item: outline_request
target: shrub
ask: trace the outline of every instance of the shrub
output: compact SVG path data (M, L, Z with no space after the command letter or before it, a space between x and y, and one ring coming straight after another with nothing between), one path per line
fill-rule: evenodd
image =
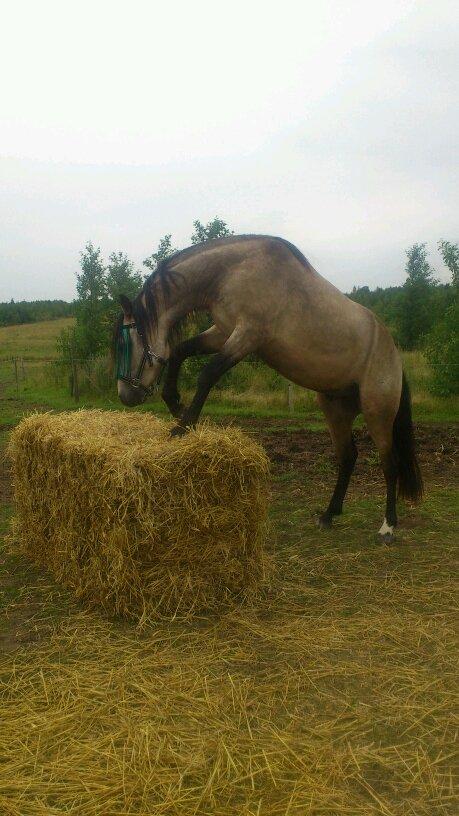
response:
M434 328L427 338L425 349L425 353L432 369L432 376L429 388L432 392L442 396L454 395L459 393L459 296L454 301L446 311L444 319Z

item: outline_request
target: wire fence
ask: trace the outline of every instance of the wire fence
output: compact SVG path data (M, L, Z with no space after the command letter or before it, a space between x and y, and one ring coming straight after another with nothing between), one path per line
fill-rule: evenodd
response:
M116 383L110 361L108 357L74 358L66 361L54 356L45 357L23 356L0 357L0 386L2 394L19 398L44 387L72 398L77 405L83 397L97 396L102 397L116 396ZM292 413L298 404L299 389L259 361L251 360L239 364L238 371L230 371L215 388L216 399L230 400L242 405L260 401L268 391L271 395L271 401L280 404ZM185 392L189 392L195 388L197 375L203 364L202 360L186 360L181 370L180 383Z
M78 403L82 387L84 391L97 393L101 395L109 391L113 384L108 364L101 358L92 358L86 359L72 358L68 361L64 361L59 357L14 356L10 357L0 357L0 383L4 389L12 390L18 398L25 390L27 386L40 385L54 386L64 390Z
M22 355L0 357L0 393L4 396L25 397L44 390L71 398L76 405L83 399L94 397L107 398L116 398L116 384L109 356L84 359L72 358L66 361L56 356L44 356ZM315 399L314 394L294 385L260 361L250 360L241 363L226 374L213 390L211 399L243 406L263 405L282 408L292 412L303 407L311 407ZM421 354L405 355L404 365L414 393L429 392L432 371ZM192 358L184 362L180 378L181 391L189 394L196 386L197 375L203 364L202 360Z

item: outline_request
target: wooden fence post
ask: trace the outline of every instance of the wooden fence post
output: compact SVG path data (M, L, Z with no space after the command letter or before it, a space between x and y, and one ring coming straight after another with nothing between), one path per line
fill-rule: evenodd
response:
M70 369L69 370L69 393L72 398L74 394L74 389L73 366L73 356L72 347L70 347L69 352Z
M16 387L16 397L19 398L19 387L18 366L18 358L14 356L13 360L14 366L15 379Z
M79 403L79 392L78 371L78 361L73 357L73 393L75 402Z
M288 386L288 391L287 395L288 407L290 413L294 412L294 388L293 384L289 383Z
M70 357L71 373L70 380L71 390L71 394L74 398L77 403L79 402L79 393L78 374L77 361L74 355L74 349L72 345L70 348Z

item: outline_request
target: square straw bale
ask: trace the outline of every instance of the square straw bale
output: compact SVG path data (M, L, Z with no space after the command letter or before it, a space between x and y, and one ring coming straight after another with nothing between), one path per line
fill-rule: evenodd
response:
M147 414L83 410L60 414L40 413L25 417L12 433L9 448L13 464L16 513L13 525L13 538L28 556L51 571L56 580L71 588L77 597L110 613L144 620L153 615L185 615L221 607L225 601L251 593L264 575L263 542L266 531L267 497L269 466L265 453L257 443L237 429L203 425L181 437L170 438L170 424Z

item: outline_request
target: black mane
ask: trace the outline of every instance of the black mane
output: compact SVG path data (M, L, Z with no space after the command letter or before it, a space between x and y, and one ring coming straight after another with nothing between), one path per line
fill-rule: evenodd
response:
M262 238L280 243L287 247L300 262L308 268L310 265L307 259L301 251L293 244L287 240L279 237L273 236L253 234L243 234L241 235L233 235L222 238L214 239L196 244L176 252L167 258L161 261L158 266L145 282L144 287L156 277L167 278L167 274L171 266L194 255L210 250L216 245L221 246L237 243L252 239L258 239Z

